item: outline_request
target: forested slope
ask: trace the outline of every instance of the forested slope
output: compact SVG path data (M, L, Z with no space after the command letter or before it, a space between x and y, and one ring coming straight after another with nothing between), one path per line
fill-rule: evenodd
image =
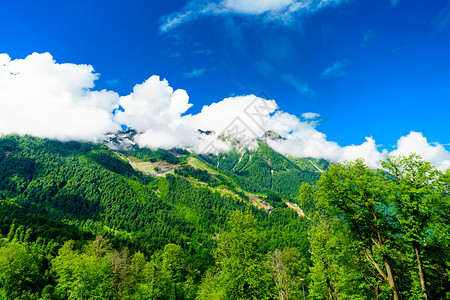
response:
M258 150L241 154L233 152L216 156L202 156L203 162L193 155L181 150L172 151L135 148L121 153L115 153L102 144L71 142L65 143L26 136L0 136L0 229L3 237L0 241L0 299L304 299L390 299L418 299L425 296L429 299L443 299L449 295L449 211L450 171L442 173L416 156L384 162L385 170L370 170L361 161L329 166L326 162L314 160L315 166L308 165L309 160L286 158L261 142ZM127 159L154 162L162 161L172 166L174 172L155 177L145 175L131 167ZM269 213L251 205L246 194L256 192L276 208ZM307 215L303 218L286 206L282 200L295 200ZM316 167L327 169L322 175Z
M308 159L298 159L292 160L278 153L264 143L258 141L258 147L255 151L247 150L241 152L233 151L216 155L202 155L200 157L235 180L240 185L245 189L252 192L265 193L270 191L278 193L289 199L295 198L298 194L299 188L303 182L314 184L319 178L321 173L311 162L312 161L325 169L328 165L324 160Z

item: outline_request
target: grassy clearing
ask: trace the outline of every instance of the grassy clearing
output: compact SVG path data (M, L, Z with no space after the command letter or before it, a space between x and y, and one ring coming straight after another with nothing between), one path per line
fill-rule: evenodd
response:
M266 209L273 209L273 207L269 204L264 204L267 203L259 198L262 197L254 194L247 194L245 195L249 197L249 200L252 204L258 208Z
M190 157L187 158L187 163L190 165L195 168L204 170L211 174L215 175L219 175L220 173L208 167L205 163L201 162L198 158L190 156Z
M158 177L164 177L168 174L174 174L174 169L178 167L170 164L166 162L156 161L158 162L143 162L136 158L131 156L126 157L129 159L129 163L135 170L140 171L146 175L150 175ZM159 168L159 172L155 170L156 167Z

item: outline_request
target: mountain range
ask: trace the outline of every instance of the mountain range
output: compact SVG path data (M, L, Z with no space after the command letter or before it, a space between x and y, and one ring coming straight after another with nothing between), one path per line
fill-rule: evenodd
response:
M270 131L253 141L258 147L242 147L243 143L237 142L230 151L217 153L194 153L189 149L156 149L140 148L133 142L134 130L106 136L101 143L64 142L27 136L9 135L0 137L0 234L0 298L9 299L72 299L77 298L130 299L274 299L287 292L292 299L301 299L305 294L327 296L327 279L336 287L343 284L343 292L375 299L380 292L372 289L380 285L389 292L387 285L372 275L346 234L351 227L339 216L326 219L327 213L336 210L317 206L313 187L322 175L334 167L326 160L283 156L265 143L269 139L283 139L280 135ZM435 275L429 277L438 295L445 293L447 281L439 286L439 277L446 272L441 260L427 248L427 268L435 270ZM354 274L343 283L321 264L324 257L331 262L340 261L331 271ZM367 286L360 287L357 276L372 278ZM443 249L446 239L436 245L432 234L431 246ZM415 264L404 262L411 271ZM411 282L405 281L404 290Z

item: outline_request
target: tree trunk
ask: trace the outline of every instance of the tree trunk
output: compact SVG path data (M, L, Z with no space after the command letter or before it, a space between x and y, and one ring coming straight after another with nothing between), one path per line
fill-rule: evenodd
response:
M324 258L322 256L321 259L324 265L324 269L326 277L326 281L327 287L328 292L329 300L334 300L333 295L333 288L330 281L328 274L328 266Z
M330 283L330 281L328 277L328 275L326 279L326 280L328 292L328 295L330 300L334 300L333 298L332 287Z
M392 290L393 294L393 300L398 300L400 299L397 288L395 282L392 270L388 259L387 256L383 256L384 263L386 270L387 275L387 279L388 283Z
M424 299L426 300L430 299L428 297L428 294L426 286L425 275L424 273L422 261L420 253L420 246L419 242L413 242L413 248L414 246L417 261L418 267L419 276L422 290Z
M390 287L393 293L393 298L394 300L398 300L400 299L396 286L392 270L387 256L384 255L383 258L384 266L385 264L386 273L382 270L378 264L371 256L369 252L365 247L364 251L366 259L374 266L383 279Z

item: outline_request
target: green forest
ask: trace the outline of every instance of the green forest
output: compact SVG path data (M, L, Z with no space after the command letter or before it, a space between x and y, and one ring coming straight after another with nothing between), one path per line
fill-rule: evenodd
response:
M379 169L371 169L361 160L330 164L323 160L285 157L261 142L257 150L198 156L180 149L170 151L134 148L127 151L113 151L103 144L57 141L26 136L8 135L0 139L0 299L309 299L450 299L450 170L440 171L417 155L388 157ZM134 169L130 161L152 164L163 161L169 170L153 176ZM273 206L270 212L257 206L251 200L256 198Z

